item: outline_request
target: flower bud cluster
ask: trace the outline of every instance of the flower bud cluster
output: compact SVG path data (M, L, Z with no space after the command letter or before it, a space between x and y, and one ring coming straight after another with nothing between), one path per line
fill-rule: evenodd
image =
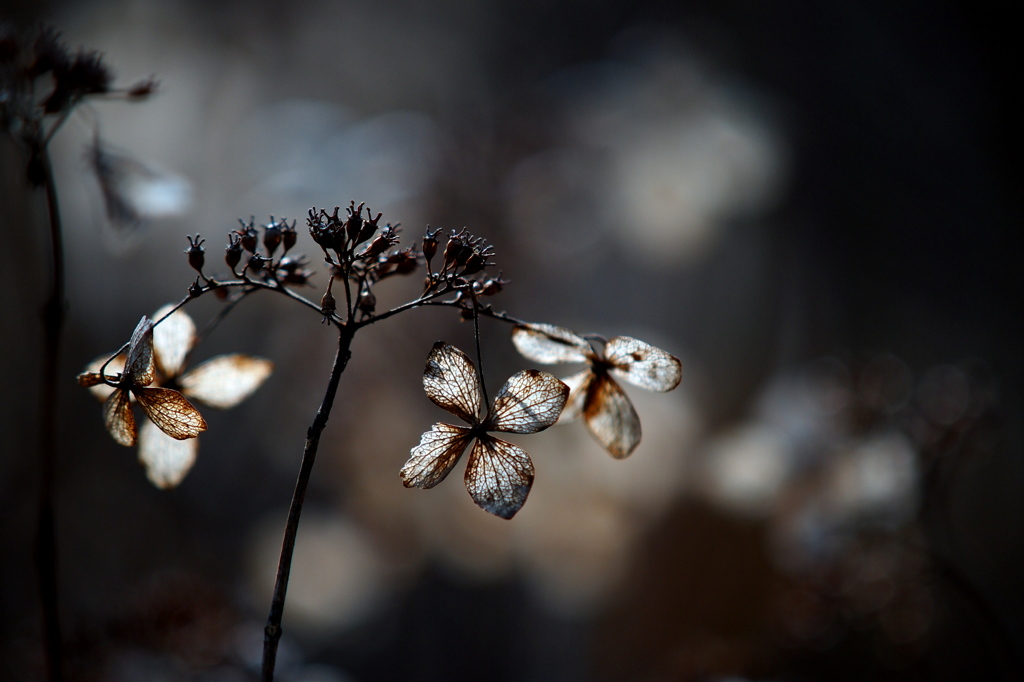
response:
M436 271L432 269L432 261L438 250L440 229L432 231L428 228L423 241L423 254L428 270L428 276L425 282L425 293L447 290L455 290L464 296L470 293L473 297L492 295L499 292L506 282L502 280L500 274L496 277L486 274L485 268L496 264L489 260L494 254L494 249L483 238L472 235L464 227L460 232L451 231L441 256L440 270Z

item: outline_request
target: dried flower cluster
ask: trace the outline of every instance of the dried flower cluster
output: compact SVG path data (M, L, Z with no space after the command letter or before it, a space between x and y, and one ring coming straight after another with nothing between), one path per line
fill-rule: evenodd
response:
M31 34L12 32L0 33L0 126L27 149L30 155L28 178L36 186L44 183L41 155L52 136L75 107L89 97L114 95L132 99L146 98L156 90L156 83L152 80L142 81L126 89L113 89L113 75L98 52L82 50L72 53L60 39L60 34L51 28L43 28Z
M258 228L252 218L230 233L224 259L233 280L207 274L205 241L200 235L188 236L187 262L199 275L182 304L211 291L233 302L259 289L282 293L316 311L349 341L356 330L407 309L428 305L453 307L466 319L485 317L515 324L511 338L522 355L541 364L585 362L589 368L562 381L545 372L528 369L511 377L485 412L486 392L480 372L463 352L440 340L431 351L423 379L428 398L467 423L468 427L438 423L424 434L400 473L406 487L432 488L446 477L474 440L464 477L472 499L485 511L509 519L523 506L532 485L535 469L526 451L489 433L537 433L557 422L582 417L593 435L617 459L633 453L641 438L640 420L616 378L653 391L670 391L680 383L681 369L678 358L636 339L585 337L553 324L528 324L494 310L479 299L498 293L507 282L489 272L496 251L485 240L464 230L450 230L441 249L443 229L427 229L420 248L400 248L398 225L380 224L381 215L351 201L346 211L310 208L307 219L309 235L322 251L330 275L319 304L304 298L291 287L308 285L312 276L307 257L289 255L298 240L294 222L272 219ZM113 392L105 408L108 430L121 444L134 445L135 435L127 395L134 394L155 425L173 438L185 438L180 422L201 418L184 396L217 408L233 405L254 390L270 371L269 361L228 355L184 374L184 361L195 342L194 325L180 310L161 322L166 333L157 332L153 350L153 322L142 323L128 346L126 365L114 378L95 365L81 378L82 384ZM195 447L174 446L147 430L140 439L140 456L156 485L173 486L184 476L195 457ZM373 285L389 276L413 274L423 264L427 270L423 291L417 298L389 311L377 313ZM145 355L156 355L158 383L174 397L178 419L169 419L162 411L152 415L153 401L144 390L155 378L137 368ZM102 364L115 372L118 366L107 362ZM596 350L591 341L601 342L603 350ZM217 391L230 399L211 397Z

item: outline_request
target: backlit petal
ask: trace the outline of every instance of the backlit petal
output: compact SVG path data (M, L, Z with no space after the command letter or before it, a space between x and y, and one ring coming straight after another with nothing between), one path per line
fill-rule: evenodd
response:
M151 421L145 420L139 428L138 445L138 456L140 461L146 468L147 477L156 486L164 489L176 487L192 467L195 461L198 450L198 438L178 440L167 435Z
M186 358L195 342L196 334L196 327L190 316L183 309L179 309L155 326L153 330L153 346L157 367L164 377L170 378L179 376L183 369ZM154 319L159 320L175 307L173 303L163 307L155 313Z
M641 428L639 419L629 399L615 381L607 376L598 376L591 384L588 390L584 412L585 421L591 433L606 449L615 458L624 458L631 454L641 440Z
M273 363L265 359L242 354L229 354L215 357L197 366L180 378L180 385L184 394L193 399L198 400L216 409L226 409L236 405L251 395L273 371Z
M618 378L639 387L658 392L667 392L677 387L681 379L681 364L679 359L664 351L639 340L628 337L615 337L607 343L604 350L605 359L613 366L611 373Z
M136 386L148 386L154 380L153 333L153 323L148 317L143 316L134 331L130 341L127 353L126 370L131 379L131 383Z
M545 364L580 362L587 362L594 354L588 342L568 329L548 324L531 324L529 325L518 325L512 329L512 340L518 351L528 359Z
M132 391L150 419L167 435L179 440L194 437L207 429L205 420L195 407L178 391L160 388L143 388Z
M478 424L482 401L478 376L472 363L462 351L442 341L438 341L434 345L428 358L423 380L425 390L429 398L436 404L473 425Z
M422 434L420 443L411 450L410 458L400 472L404 485L408 487L431 488L443 480L450 472L464 451L470 439L470 430L466 428L437 422L431 430Z
M129 447L135 444L136 438L136 426L130 403L129 392L123 389L116 389L106 400L103 407L103 414L105 426L110 434L117 443Z
M576 420L582 415L586 400L589 387L594 375L591 370L587 369L560 380L569 387L569 396L559 418L558 423L566 423Z
M109 354L95 359L87 365L85 373L79 375L79 384L88 387L90 392L98 399L105 401L116 388L103 382L99 374L100 369L110 358ZM114 380L119 373L123 372L125 360L124 355L119 355L107 364L105 374L108 379ZM83 377L84 379L87 383L83 383Z
M527 453L511 443L485 435L478 438L470 455L465 475L466 487L475 503L487 512L506 519L512 518L525 502L534 478L534 468Z
M534 433L545 429L556 422L565 404L569 391L566 385L551 374L532 369L519 372L510 378L495 397L487 425L487 430L517 433Z

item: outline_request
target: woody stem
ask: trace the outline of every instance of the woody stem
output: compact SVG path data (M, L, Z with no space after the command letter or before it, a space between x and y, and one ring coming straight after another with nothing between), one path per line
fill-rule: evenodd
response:
M327 423L338 388L340 377L351 356L350 347L354 331L350 325L337 325L339 329L339 345L323 400L308 430L298 476L288 514L271 606L264 633L264 644L261 682L273 682L278 644L282 634L281 624L299 521L305 496L322 433Z

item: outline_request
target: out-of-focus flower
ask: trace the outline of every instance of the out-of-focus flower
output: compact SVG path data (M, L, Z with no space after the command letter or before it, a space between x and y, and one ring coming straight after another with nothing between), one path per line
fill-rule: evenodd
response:
M270 374L273 368L272 361L243 354L218 355L185 372L186 362L197 341L196 326L188 314L179 309L151 329L151 359L155 369L153 380L165 388L159 390L180 389L180 394L216 409L226 409L235 406L254 392ZM178 440L170 433L144 422L138 433L139 458L146 468L148 479L160 488L170 488L178 485L194 464L198 450L198 439ZM98 382L90 388L100 398L109 400L110 386ZM99 358L91 363L83 377L96 376L105 359ZM174 306L168 305L156 312L155 319L163 318ZM116 358L108 367L108 371L122 371Z
M130 341L123 370L117 376L117 383L105 401L103 411L106 428L117 443L127 446L135 445L137 437L137 429L130 403L131 396L135 398L151 421L172 439L181 440L194 438L208 427L201 415L179 391L167 388L148 387L155 380L153 321L144 315L134 331ZM88 387L95 387L105 382L105 375L101 372L87 372L79 376L79 384Z
M189 182L183 177L145 163L125 153L114 150L102 142L97 134L87 153L89 162L102 190L107 215L113 226L119 229L132 230L147 220L176 216L185 213L192 204L192 188Z
M614 458L625 458L633 452L641 440L641 428L638 416L629 399L616 382L615 378L652 391L667 392L677 387L681 380L681 364L677 357L631 337L616 337L605 342L603 354L595 351L587 340L567 329L547 324L516 325L512 333L512 340L521 354L534 361L548 364L586 362L590 367L563 380L572 390L560 419L566 422L582 416L591 433Z
M485 417L480 417L483 401L483 390L474 366L465 353L440 340L431 351L424 374L424 388L429 398L436 404L469 423L470 428L438 423L422 435L420 443L412 449L410 458L400 472L406 487L431 488L445 479L472 440L476 440L467 465L465 483L474 502L484 510L505 519L512 518L525 502L534 478L534 469L528 454L517 446L489 435L490 431L525 434L542 431L556 422L565 404L569 391L568 387L552 375L536 370L526 370L513 375L498 393Z

